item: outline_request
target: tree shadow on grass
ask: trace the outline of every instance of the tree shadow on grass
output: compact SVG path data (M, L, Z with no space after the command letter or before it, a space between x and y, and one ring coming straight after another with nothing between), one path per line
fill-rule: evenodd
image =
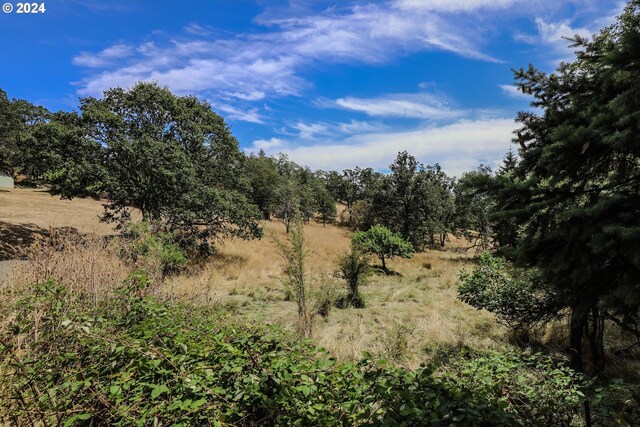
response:
M23 259L25 250L35 241L38 236L46 237L50 232L33 224L11 224L0 220L0 261L18 259Z
M381 266L377 265L375 265L371 267L374 273L378 275L384 276L388 276L401 277L402 275L401 273L390 269L390 268L385 269Z
M23 260L27 259L27 249L39 238L46 238L57 232L66 235L83 236L75 227L58 227L45 229L31 223L21 224L16 224L0 221L0 261L11 260Z

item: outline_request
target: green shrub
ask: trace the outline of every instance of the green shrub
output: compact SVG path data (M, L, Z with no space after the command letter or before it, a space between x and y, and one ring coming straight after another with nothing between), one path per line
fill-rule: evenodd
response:
M163 275L165 275L177 272L184 267L188 260L184 250L175 242L173 234L156 230L146 221L135 223L128 223L123 233L125 240L125 244L123 250L123 255L125 259L139 265L149 268L149 264L153 264L157 265Z
M347 282L347 292L346 299L342 305L357 308L364 308L365 304L364 300L359 290L360 286L364 285L371 271L369 264L369 257L365 255L352 246L351 251L340 256L338 260L338 275Z
M536 288L535 276L527 272L524 277L516 278L509 272L504 258L494 257L489 252L484 252L472 273L462 270L460 274L460 283L458 289L458 299L478 309L484 309L495 314L499 322L513 329L521 329L543 321L547 319L556 312L552 302L552 297Z
M383 270L387 271L386 260L396 257L410 258L414 255L414 250L413 246L399 235L394 233L384 226L379 225L375 225L365 232L357 231L352 238L352 246L361 252L375 254L380 258Z
M526 425L537 426L563 426L574 425L579 422L585 396L583 393L585 385L583 378L570 369L548 357L539 354L529 355L511 351L502 352L492 351L482 354L464 350L456 357L451 359L442 367L443 381L454 390L459 388L474 390L470 398L473 405L480 405L484 402L491 402L503 411Z
M596 385L593 391L591 401L591 408L594 425L611 426L633 426L640 425L640 386L625 383L621 380L615 379L606 385Z
M209 425L447 425L466 426L559 425L577 417L581 401L579 379L544 358L493 354L486 356L468 354L445 366L424 366L414 371L390 367L367 356L358 363L339 363L307 341L291 340L273 327L236 324L224 312L174 303L164 303L147 295L148 277L138 272L110 299L97 306L84 297L66 293L64 288L49 282L30 291L12 309L12 316L0 333L0 422L16 425L179 425L186 426Z
M346 300L346 293L338 281L333 277L328 277L323 275L320 280L320 284L312 288L312 293L311 298L313 302L313 308L317 314L321 315L324 319L328 317L332 307L339 306L339 302Z

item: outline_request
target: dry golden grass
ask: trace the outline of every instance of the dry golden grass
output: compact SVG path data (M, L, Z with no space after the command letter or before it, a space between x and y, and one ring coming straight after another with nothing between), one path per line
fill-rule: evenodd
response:
M98 216L103 213L102 202L91 199L62 200L57 196L53 196L44 190L15 188L0 190L0 223L23 225L27 224L44 229L63 227L72 227L83 233L94 233L100 235L106 235L113 234L112 226L99 221Z
M478 311L457 300L456 284L460 269L471 266L470 254L457 252L431 250L418 254L410 260L390 260L388 267L399 275L373 275L369 284L361 289L366 301L366 309L332 309L327 318L316 316L313 337L314 341L341 359L358 359L364 351L386 357L408 366L418 366L431 353L443 347L469 346L475 348L485 348L503 345L505 341L505 330L497 324L489 313ZM215 304L227 307L248 321L279 325L294 332L296 323L296 304L285 300L283 263L272 240L266 238L259 241L230 240L220 246L217 256L203 267L188 274L169 279L160 290L166 295L199 303ZM347 228L311 223L305 226L305 237L308 250L307 269L312 298L317 298L327 292L335 292L336 287L343 291L346 286L333 276L339 254L349 249L351 233ZM284 239L284 226L277 222L266 222L265 230ZM453 241L455 246L464 246L463 242Z
M70 294L79 294L90 295L95 301L109 294L116 288L122 284L131 270L120 260L117 247L103 237L93 234L79 234L68 229L51 229L46 236L37 236L34 243L24 252L28 262L15 267L9 276L8 283L15 287L44 283L48 280L53 280L57 283L64 285Z
M366 303L365 309L332 309L327 318L315 316L314 341L342 359L358 358L363 351L385 356L407 366L415 366L435 351L465 345L476 349L504 345L506 331L498 325L490 314L476 310L458 301L456 297L456 286L459 270L464 267L470 268L470 254L450 250L465 246L466 242L452 239L446 251L426 251L409 260L391 260L388 267L400 274L391 276L375 275L362 290ZM268 233L284 238L284 225L274 221L264 223L266 237L262 240L246 241L231 238L218 247L218 254L209 262L185 274L168 279L158 290L164 295L194 302L226 306L244 320L278 325L294 332L296 324L296 307L294 302L285 300L283 263ZM94 232L100 235L112 234L111 227L97 221L103 207L99 201L84 199L64 201L38 190L15 189L0 192L0 226L45 231L50 227L72 227L82 232ZM308 254L306 264L312 299L328 292L344 291L346 286L333 276L338 255L349 249L351 233L347 228L311 223L304 227ZM52 268L59 278L78 270L72 281L92 284L87 274L100 263L106 266L105 273L122 271L113 256L104 254L105 258L94 264L91 252L82 255L78 253L64 262L53 255L50 261L55 267L41 265L36 271L29 272L28 263L19 274L24 279L29 274L35 275ZM119 272L106 282L115 283L124 278Z
M204 266L198 268L190 274L174 278L166 283L166 292L181 297L187 296L206 297L209 301L223 302L235 294L246 295L250 293L268 293L276 287L280 289L283 276L283 263L270 236L275 235L281 239L285 237L284 225L276 221L263 223L265 234L264 239L247 241L236 239L229 239L218 246L216 256ZM312 277L332 268L337 254L348 249L350 242L350 234L348 230L330 226L323 227L321 224L311 223L305 226L305 235L308 251L306 267Z
M409 366L419 365L432 352L443 346L452 347L469 346L475 348L493 347L503 342L505 332L488 313L477 311L457 300L456 284L460 267L469 266L467 257L439 251L427 251L410 260L392 261L389 266L402 276L377 276L362 291L367 305L365 309L333 310L327 320L317 327L317 341L339 357L357 358L363 350L393 359ZM426 263L431 265L430 270L421 266Z

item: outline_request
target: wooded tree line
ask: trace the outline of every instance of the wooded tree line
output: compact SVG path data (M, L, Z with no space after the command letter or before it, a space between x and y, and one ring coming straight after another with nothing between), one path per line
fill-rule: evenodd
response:
M418 249L437 246L445 247L451 236L466 237L470 243L469 248L476 247L483 249L506 242L494 238L495 234L505 235L506 231L497 229L509 227L509 223L494 221L491 217L495 203L488 194L478 191L477 182L483 179L493 179L496 174L500 176L510 173L515 157L511 151L507 156L502 167L495 173L487 166L480 166L477 170L464 173L459 179L448 176L438 164L426 166L407 152L400 152L395 160L389 167L389 173L379 173L370 168L347 169L341 172L333 171L323 173L327 187L332 196L346 206L340 220L359 230L367 230L375 225L382 225L400 235Z
M444 246L450 233L472 237L472 230L481 230L479 243L488 248L491 232L483 198L475 194L469 180L479 173L491 175L489 168L466 174L459 181L447 176L438 165L425 166L403 151L390 166L388 174L358 168L341 171L313 171L288 159L286 155L268 156L263 152L244 155L224 120L207 104L194 97L180 97L153 83L140 83L129 90L116 88L106 91L102 99L86 98L80 100L79 112L52 112L23 100L9 100L5 92L0 92L0 113L3 117L0 138L3 147L0 169L6 173L49 184L53 192L67 198L92 196L107 198L104 219L118 223L126 222L137 209L145 219L172 231L179 231L183 244L204 251L212 239L232 235L248 238L260 236L259 218L282 220L288 230L297 215L305 222L316 220L326 224L336 221L336 200L346 205L340 216L342 224L364 231L377 224L386 226L419 249L432 245Z

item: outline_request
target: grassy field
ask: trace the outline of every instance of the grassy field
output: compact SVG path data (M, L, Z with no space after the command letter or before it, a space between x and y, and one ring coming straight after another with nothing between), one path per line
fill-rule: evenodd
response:
M415 366L424 360L425 355L441 348L450 348L465 345L477 348L486 348L503 342L504 331L489 314L475 310L457 300L456 282L461 268L470 267L469 255L451 251L426 251L409 260L392 260L388 267L398 274L388 275L376 274L362 290L366 303L365 309L332 309L327 317L315 316L313 339L339 358L357 358L365 351L393 359L400 363ZM195 302L224 305L240 316L253 321L280 325L293 331L295 327L296 307L294 302L286 301L282 261L269 234L284 238L284 226L276 221L264 224L267 237L259 241L227 241L219 249L219 253L210 263L187 274L169 279L162 289L166 294L178 298L187 298ZM307 263L312 299L318 302L324 295L340 293L345 286L334 274L337 256L349 248L351 232L347 228L310 223L305 228L305 237L308 249Z
M506 345L506 332L488 313L478 311L458 301L456 287L460 268L471 268L471 254L452 250L464 242L452 241L448 251L428 250L409 260L391 260L388 265L394 275L375 274L362 290L367 306L363 309L332 309L326 318L316 314L312 339L341 359L357 359L365 351L390 359L404 366L415 367L432 355L463 346L479 349ZM231 239L221 243L214 258L203 265L190 267L185 274L167 279L157 290L166 297L188 300L198 304L213 304L226 307L232 313L247 321L274 324L294 331L296 318L296 303L286 300L282 260L277 252L272 236L284 239L284 225L276 221L264 222L265 236L262 240L246 241ZM97 220L102 208L100 202L88 199L64 201L38 190L16 189L0 192L0 225L3 237L2 259L11 259L33 241L35 235L45 233L51 228L72 227L83 233L111 234L111 227ZM349 248L351 232L343 227L310 223L304 227L307 250L307 278L311 291L312 305L344 291L346 285L334 276L337 257ZM14 274L12 280L21 280Z

